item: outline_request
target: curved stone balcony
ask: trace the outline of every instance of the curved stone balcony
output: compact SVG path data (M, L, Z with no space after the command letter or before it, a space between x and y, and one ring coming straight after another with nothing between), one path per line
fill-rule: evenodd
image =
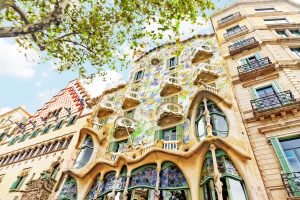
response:
M120 137L128 136L136 129L135 122L133 119L126 117L120 116L115 120L114 127L115 128L114 135L115 138L122 138Z
M122 108L123 109L129 109L135 107L141 103L140 100L140 96L137 92L131 91L127 92L126 93L123 101Z
M195 69L193 73L194 81L194 85L198 85L204 82L205 83L207 83L212 82L218 78L218 72L217 67L212 65L206 64L200 64Z
M180 81L178 77L168 76L167 75L161 84L160 89L161 87L160 96L164 97L169 95L174 94L180 91L181 91L182 87L180 83Z
M207 60L213 56L213 52L211 47L207 46L209 45L202 44L201 46L197 47L192 56L193 57L192 59L192 63L198 63L203 62Z
M112 114L113 112L114 114L115 109L113 103L108 100L103 100L105 101L101 101L99 106L97 116L100 118L104 118Z
M183 113L182 106L176 103L168 102L163 102L158 108L156 113L157 117L157 124L160 126L164 126L170 124L174 124L180 122L183 118L184 114Z

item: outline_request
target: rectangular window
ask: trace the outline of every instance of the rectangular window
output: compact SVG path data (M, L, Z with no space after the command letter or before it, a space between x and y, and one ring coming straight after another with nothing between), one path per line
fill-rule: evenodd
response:
M49 126L48 124L44 130L43 130L42 134L44 134L48 133L51 127L51 124L49 124Z
M132 110L128 111L127 110L124 114L124 116L132 119L134 118L135 109Z
M226 30L226 31L228 35L232 35L236 33L241 31L241 27L238 25L236 26L235 26Z
M55 127L55 130L60 129L62 127L64 120L62 120L58 122Z
M178 95L174 95L174 96L164 98L163 102L164 101L165 102L178 103Z
M220 21L227 21L229 19L234 17L234 14L231 14L221 19Z
M172 128L164 130L163 131L163 140L168 141L173 141L177 140L177 136L176 127Z
M292 48L290 49L295 56L295 57L300 58L300 48Z
M116 147L116 152L120 152L118 153L125 152L126 151L127 141L126 139L125 141L117 142Z
M173 57L169 59L167 63L167 69L171 70L175 69L175 68L178 63L178 58L177 57Z
M264 19L265 24L279 24L288 23L287 19L285 18L278 18L276 19Z
M276 31L276 32L279 36L283 38L287 38L289 36L284 32L286 31Z
M280 141L280 144L288 161L290 165L292 173L293 172L300 172L300 138L295 138L297 139L293 139L282 141Z
M293 34L294 37L299 37L300 35L300 31L298 30L288 30L292 33L290 34Z
M275 8L258 8L254 10L257 12L275 12L276 11Z
M256 92L259 98L261 98L272 95L276 94L275 90L273 89L272 85L270 85L265 87L257 89L256 88Z
M143 74L144 74L143 70L139 70L141 71L136 72L134 77L134 81L136 82L141 80L143 78Z

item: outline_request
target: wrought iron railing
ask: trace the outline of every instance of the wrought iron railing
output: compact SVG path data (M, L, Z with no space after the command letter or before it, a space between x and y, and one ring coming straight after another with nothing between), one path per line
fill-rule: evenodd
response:
M300 196L300 172L294 172L292 173L285 173L281 174L282 180L287 191L290 197L291 196Z
M224 38L228 38L233 36L236 35L241 34L239 33L245 32L249 29L244 25L245 26L241 26L241 27L231 31L224 33Z
M240 41L233 44L228 47L229 49L229 51L236 51L243 48L247 46L253 45L253 44L257 43L257 40L253 37L246 39Z
M245 74L256 70L264 68L272 64L271 60L267 57L264 57L264 58L250 62L251 63L242 65L237 68L239 74L242 75L240 74Z
M233 14L228 16L229 17L226 17L222 19L218 20L218 22L217 22L219 26L234 20L235 19L240 17L241 15L241 13L239 12L237 12Z
M287 91L286 91L267 96L260 98L256 98L258 99L251 100L251 104L254 111L258 111L258 112L276 108L283 106L288 105L295 102L296 100L290 90L289 90Z

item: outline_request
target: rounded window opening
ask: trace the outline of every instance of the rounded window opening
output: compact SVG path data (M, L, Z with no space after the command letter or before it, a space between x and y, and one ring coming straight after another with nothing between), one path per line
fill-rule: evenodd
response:
M77 157L75 162L74 167L78 169L86 165L86 164L90 159L92 155L93 151L93 147L94 147L93 141L91 136L86 136L86 137L83 142L81 146L80 151Z
M151 60L151 64L154 65L158 65L160 61L158 58L154 58L152 59Z
M213 102L209 100L202 100L198 108L196 119L196 125L197 135L200 140L205 139L208 133L209 127L211 127L213 136L227 137L229 131L228 124L226 117L220 108Z

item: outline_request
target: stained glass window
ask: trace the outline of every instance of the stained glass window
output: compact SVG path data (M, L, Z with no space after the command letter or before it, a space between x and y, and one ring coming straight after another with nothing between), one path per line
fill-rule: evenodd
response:
M77 198L77 187L76 180L74 178L70 177L68 177L65 182L63 186L59 196L59 200L76 200Z
M211 101L207 101L207 106L210 116L210 123L212 126L213 131L213 135L222 137L226 137L228 134L228 125L226 117L219 107ZM196 120L196 126L197 132L199 139L204 139L207 133L206 129L205 112L205 107L204 102L201 102L199 106L199 107Z
M107 174L104 178L101 184L100 189L100 195L98 196L103 195L107 193L112 191L113 189L113 185L114 187L116 173L115 172L111 172Z
M127 170L125 166L122 170L120 175L116 182L116 191L121 191L125 189L125 187L127 179Z
M98 175L95 179L91 188L87 196L86 200L92 200L94 199L98 189L100 179L100 175Z
M75 168L80 168L84 166L90 159L92 155L93 151L93 141L91 136L87 136L84 140L81 146L81 148L74 165Z
M219 172L221 173L220 181L223 183L222 190L223 199L234 200L247 200L247 195L245 187L241 177L240 177L238 172L229 158L222 150L216 150L216 158ZM200 199L217 200L217 194L215 193L214 176L213 161L211 156L211 152L208 152L205 159L202 170L201 179L201 195Z
M155 164L154 166L150 165L152 166L144 166L137 169L133 171L129 184L129 188L146 187L155 189L157 173Z
M184 188L188 188L188 184L183 174L179 168L175 165L173 163L167 162L163 164L162 169L160 173L160 189L173 189Z

